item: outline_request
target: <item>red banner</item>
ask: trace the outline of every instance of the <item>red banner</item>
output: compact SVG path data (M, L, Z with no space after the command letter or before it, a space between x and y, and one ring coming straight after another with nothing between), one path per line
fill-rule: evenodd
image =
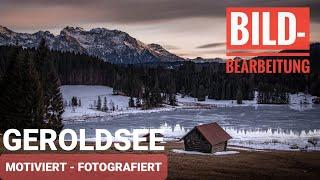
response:
M167 175L168 162L167 161L167 156L163 154L2 154L0 157L0 180L55 180L59 179L78 180L97 180L114 179L121 180L136 179L145 180L150 179L155 180L166 179Z
M284 53L280 54L276 53L271 50L309 50L310 36L310 11L309 7L230 7L226 9L226 28L227 56L303 56L309 56L309 53L298 53L294 54L290 53Z

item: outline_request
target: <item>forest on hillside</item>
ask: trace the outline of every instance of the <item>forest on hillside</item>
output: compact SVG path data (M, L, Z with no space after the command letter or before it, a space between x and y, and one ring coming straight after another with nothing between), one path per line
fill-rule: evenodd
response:
M319 63L316 59L319 55L319 43L311 47L311 74L307 75L303 74L226 74L224 64L215 62L209 63L182 62L173 66L160 64L156 65L145 64L127 65L111 64L90 56L65 52L50 51L47 56L47 60L53 63L54 68L58 75L62 85L106 85L114 88L115 93L122 93L128 96L140 98L149 103L149 106L156 107L165 99L172 98L177 93L194 97L201 101L205 100L206 95L209 99L226 100L236 99L241 100L249 100L253 99L255 90L259 92L259 97L265 97L258 102L261 103L287 103L288 100L287 93L305 92L316 96L320 96L320 86ZM19 47L0 46L0 81L6 72L10 63L10 58L17 49L33 54L38 51L35 49L23 49ZM282 99L273 102L269 99Z

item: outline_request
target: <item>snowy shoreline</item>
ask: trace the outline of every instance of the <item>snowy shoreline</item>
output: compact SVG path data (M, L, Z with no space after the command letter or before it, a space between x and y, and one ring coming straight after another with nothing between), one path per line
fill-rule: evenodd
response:
M276 106L289 106L292 110L302 111L312 109L312 100L314 97L309 95L305 95L302 93L294 94L290 95L290 104L285 105L265 104L257 104L255 99L253 100L244 100L242 104L237 104L235 100L219 100L207 99L204 101L199 102L196 98L188 97L181 98L181 95L177 95L177 100L178 106L173 106L165 105L164 107L145 110L143 110L140 108L129 108L128 105L129 97L120 95L112 95L113 89L109 87L105 86L97 86L75 85L66 85L61 87L61 91L65 102L67 103L72 100L70 99L74 96L81 100L81 107L77 107L73 108L70 106L65 107L65 111L63 115L64 122L65 121L86 120L91 118L95 118L107 116L114 116L130 114L138 114L160 112L169 111L173 111L179 109L208 109L226 107L251 106L253 107ZM97 100L99 95L102 100L105 96L108 102L113 102L117 109L114 111L109 110L108 112L99 111L92 108ZM307 102L306 104L300 104L303 100Z
M161 108L157 108L145 110L132 108L127 110L117 111L108 112L96 111L96 113L87 114L85 115L81 114L77 115L72 115L72 111L70 115L71 116L64 116L64 121L87 120L87 119L103 117L109 116L110 117L119 116L121 115L136 114L153 113L158 112L173 111L177 109L178 108L170 107L163 107ZM77 114L77 112L73 112L76 114Z

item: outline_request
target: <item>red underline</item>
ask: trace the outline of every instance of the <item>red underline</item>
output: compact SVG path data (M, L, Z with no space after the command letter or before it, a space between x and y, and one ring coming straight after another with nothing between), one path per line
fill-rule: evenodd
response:
M231 52L227 52L226 55L229 56L310 56L310 53L243 53Z

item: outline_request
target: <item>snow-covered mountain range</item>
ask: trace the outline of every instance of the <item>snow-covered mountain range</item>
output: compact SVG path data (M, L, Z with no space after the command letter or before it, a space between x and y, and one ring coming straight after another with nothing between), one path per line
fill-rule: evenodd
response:
M55 35L47 31L39 31L32 34L15 32L5 27L0 26L0 45L19 45L25 48L32 48L37 47L42 38L46 39L47 44L50 49L65 52L72 52L90 55L101 59L108 62L115 63L133 64L138 63L166 62L181 61L185 59L169 52L161 46L157 44L145 44L124 32L116 30L110 30L103 28L97 28L87 31L79 27L66 27L61 31L59 35Z

